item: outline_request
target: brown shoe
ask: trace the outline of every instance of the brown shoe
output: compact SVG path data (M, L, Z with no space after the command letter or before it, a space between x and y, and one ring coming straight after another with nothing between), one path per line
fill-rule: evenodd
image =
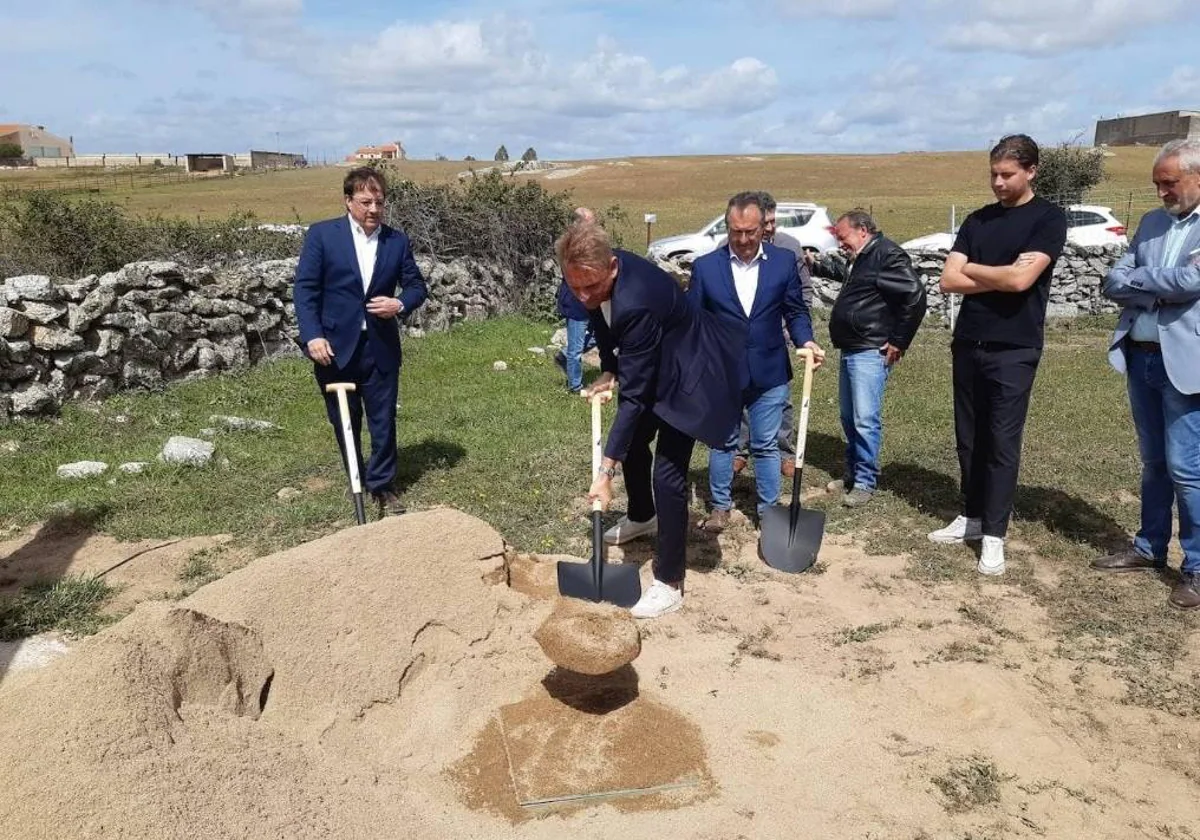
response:
M1168 600L1169 605L1184 610L1191 610L1200 607L1200 572L1182 573L1180 580L1173 588Z
M378 508L378 513L379 517L402 515L406 512L406 507L396 493L390 490L385 490L377 493L372 493L372 497Z
M1160 571L1165 567L1165 560L1161 561L1146 558L1132 548L1128 548L1120 551L1099 557L1090 564L1093 569L1110 572L1127 572L1143 570Z
M783 457L781 460L781 474L786 477L790 478L794 476L796 470L795 463L795 459L790 457Z
M748 463L748 459L740 455L736 455L733 461L733 471L735 475L741 473L746 467Z
M720 533L728 527L731 514L726 510L714 509L706 519L699 526L701 530L711 533Z

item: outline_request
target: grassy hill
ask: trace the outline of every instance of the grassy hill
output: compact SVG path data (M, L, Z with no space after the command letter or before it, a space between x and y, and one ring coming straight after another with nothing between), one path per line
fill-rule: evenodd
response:
M618 229L627 246L640 251L646 241L643 213L656 213L659 219L652 232L653 238L693 230L720 213L729 195L744 189L768 189L780 200L808 200L827 205L833 214L859 205L873 210L886 233L898 240L947 228L953 206L959 217L990 200L985 151L875 155L807 155L644 157L570 163L576 172L568 177L516 176L541 178L548 189L570 191L574 202L597 207L620 206L629 216ZM262 221L311 221L341 213L340 183L346 169L332 167L281 171L227 178L196 179L181 183L136 173L103 174L93 170L40 170L32 172L0 172L0 189L69 183L124 203L134 214L153 213L191 218L224 216L233 210L252 210ZM1092 193L1090 201L1110 207L1133 227L1142 213L1159 205L1148 175L1155 148L1117 148L1107 160L1108 180ZM404 161L393 168L402 177L428 183L451 180L470 166L483 167L488 163Z

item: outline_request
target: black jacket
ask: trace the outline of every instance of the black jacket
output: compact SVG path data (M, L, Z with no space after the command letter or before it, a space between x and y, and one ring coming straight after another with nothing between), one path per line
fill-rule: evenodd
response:
M881 349L885 343L907 350L927 310L926 289L913 269L910 257L900 246L877 233L859 253L853 262L831 311L829 326L831 342L839 350ZM819 262L814 271L819 274L836 273L823 271Z

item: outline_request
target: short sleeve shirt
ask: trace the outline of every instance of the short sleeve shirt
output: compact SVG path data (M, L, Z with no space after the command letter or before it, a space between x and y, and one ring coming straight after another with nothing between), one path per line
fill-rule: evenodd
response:
M1005 207L998 202L984 207L970 214L960 229L952 250L966 255L969 262L991 266L1011 265L1022 252L1038 252L1046 254L1051 262L1030 288L1022 292L986 292L964 296L955 329L955 339L1040 348L1044 341L1044 322L1054 267L1064 248L1067 227L1065 215L1061 208L1035 195L1028 203L1013 207Z

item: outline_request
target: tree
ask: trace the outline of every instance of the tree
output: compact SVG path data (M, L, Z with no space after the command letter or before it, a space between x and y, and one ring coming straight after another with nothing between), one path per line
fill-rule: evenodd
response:
M22 146L16 143L8 142L0 142L0 159L13 158L24 158L24 153Z
M437 161L445 161L449 159L446 156L440 153L436 153L434 160Z
M464 161L471 162L477 161L476 160L476 158L472 155L469 154L464 157Z
M1104 168L1104 150L1097 148L1086 148L1070 143L1064 143L1056 147L1042 148L1035 184L1038 195L1063 207L1082 202L1088 191L1107 178Z
M537 161L537 153L533 147L529 147L522 155L521 160L526 162Z
M509 154L506 149L506 147L502 144L495 153L494 160L498 162L505 162L509 161Z

